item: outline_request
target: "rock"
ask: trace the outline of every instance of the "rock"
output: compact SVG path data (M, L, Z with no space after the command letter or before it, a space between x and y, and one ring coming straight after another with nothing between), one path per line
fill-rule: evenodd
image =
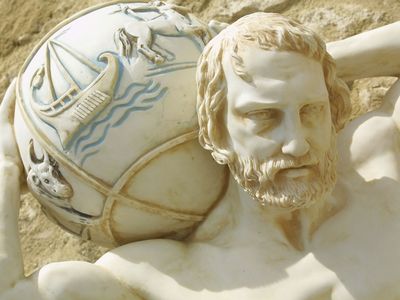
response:
M264 12L282 12L295 2L294 0L264 0L266 1L252 0L235 1L225 0L221 0L219 1L212 1L204 8L204 12L200 12L201 17L205 19L216 19L223 22L232 22L236 20L245 15L252 13L261 11Z
M386 77L380 77L382 78L377 78L356 80L353 84L351 91L351 101L359 104L352 106L358 108L352 111L352 119L360 115L378 108L381 106L383 98L386 93L390 87L396 80L396 78Z
M15 42L17 46L25 45L25 44L29 43L32 39L31 35L28 34L24 34L22 35L17 38Z
M377 24L387 24L389 21L386 14L382 14L379 12L373 11L358 4L339 4L323 7L317 7L308 11L304 11L298 18L299 21L320 34L327 40L335 40L351 36L363 31L376 27Z

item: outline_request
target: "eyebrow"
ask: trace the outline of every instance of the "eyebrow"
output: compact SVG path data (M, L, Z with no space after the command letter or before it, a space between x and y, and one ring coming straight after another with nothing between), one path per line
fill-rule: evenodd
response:
M259 109L266 108L277 108L284 105L280 101L270 100L262 99L264 100L252 100L246 101L243 103L235 105L235 109L238 111L242 112L246 112Z
M253 100L245 101L245 103L239 104L235 106L235 110L244 113L255 110L258 110L272 108L279 108L285 105L280 101L264 99L260 100L254 99ZM323 97L322 95L319 97L307 100L305 100L302 104L302 106L309 104L328 104L329 106L329 100L328 102L323 100L320 100L325 98L325 94Z

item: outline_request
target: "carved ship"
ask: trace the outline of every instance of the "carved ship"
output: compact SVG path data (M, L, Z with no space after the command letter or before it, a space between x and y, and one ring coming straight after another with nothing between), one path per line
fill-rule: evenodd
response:
M99 60L106 63L106 67L102 69L88 59L65 44L51 39L46 46L46 57L45 64L35 72L31 82L31 101L32 107L40 119L54 128L55 128L60 138L63 148L67 148L69 144L82 127L87 124L111 102L116 82L117 82L119 69L118 58L110 53L104 53L99 56ZM55 49L54 44L64 49L80 62L92 70L99 74L86 88L81 89L75 80L61 61ZM57 99L52 77L50 62L51 60L55 62L57 67L61 74L70 87ZM46 78L48 83L52 99L45 104L35 101L35 90L42 87L44 78Z

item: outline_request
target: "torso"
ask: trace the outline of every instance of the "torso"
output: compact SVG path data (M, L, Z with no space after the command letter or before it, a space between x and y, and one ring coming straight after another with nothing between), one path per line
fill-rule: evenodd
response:
M253 244L232 248L214 245L206 242L186 244L172 241L158 240L130 244L112 251L99 260L98 264L105 267L136 291L145 299L171 299L175 300L198 299L260 299L311 300L336 299L340 300L355 299L400 299L400 238L398 238L400 230L400 180L398 159L400 135L395 125L385 113L377 112L352 123L339 139L340 143L348 143L349 147L342 144L339 148L341 158L338 168L339 178L334 195L345 198L346 206L338 213L326 221L315 233L305 251L298 251L276 241L273 250L266 248L262 242L257 246ZM385 132L371 137L374 133ZM372 139L366 141L366 136Z
M109 267L117 277L121 278L146 299L183 299L262 299L309 300L336 299L340 300L355 299L400 299L400 267L400 239L396 238L400 230L400 202L390 195L382 195L382 189L367 185L358 187L358 200L350 204L341 212L322 225L314 236L307 250L300 252L284 246L273 254L251 245L233 249L227 249L202 243L187 245L170 241L153 241L154 245L149 245L147 241L140 245L129 245L116 251L120 257L109 254L110 258L104 258L104 265ZM159 253L141 253L142 246L158 249ZM115 268L115 264L123 257L127 258L123 263L124 269ZM138 250L137 261L128 257L134 256ZM400 187L396 189L400 195ZM373 192L376 198L371 197Z

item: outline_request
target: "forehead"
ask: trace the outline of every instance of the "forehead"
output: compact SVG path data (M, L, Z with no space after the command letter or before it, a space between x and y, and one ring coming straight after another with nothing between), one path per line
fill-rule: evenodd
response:
M242 79L234 72L232 64L232 59L230 54L224 55L223 60L223 66L228 88L228 103L231 97L237 106L245 105L249 101L255 102L260 101L284 104L288 102L292 103L297 101L301 102L313 101L315 100L328 101L329 96L327 91L321 64L317 61L307 57L299 53L288 51L282 51L264 50L250 46L243 49L239 54L243 60L244 71L251 76L253 82L246 82Z

